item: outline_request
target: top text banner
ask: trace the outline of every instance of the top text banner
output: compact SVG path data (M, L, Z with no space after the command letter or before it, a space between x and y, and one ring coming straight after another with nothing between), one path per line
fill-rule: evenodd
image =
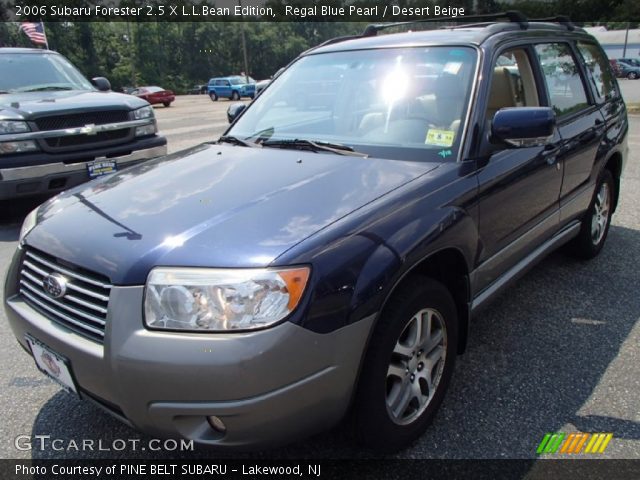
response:
M464 16L472 14L463 6L464 0L423 1L403 2L405 7L394 3L369 0L299 0L293 2L284 0L205 0L201 1L167 0L142 1L138 0L98 0L94 1L72 0L0 0L0 20L17 22L30 20L75 22L84 21L184 21L188 22L201 21L319 21L388 22L451 17L464 21Z

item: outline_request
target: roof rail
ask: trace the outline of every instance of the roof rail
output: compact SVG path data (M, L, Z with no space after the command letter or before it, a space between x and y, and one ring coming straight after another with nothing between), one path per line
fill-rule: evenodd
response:
M379 31L389 28L400 26L424 23L451 22L487 21L502 20L506 20L510 22L517 23L523 31L528 28L529 20L521 12L512 10L500 13L458 17L438 17L400 22L377 24L371 24L367 26L361 36L364 37L376 36Z

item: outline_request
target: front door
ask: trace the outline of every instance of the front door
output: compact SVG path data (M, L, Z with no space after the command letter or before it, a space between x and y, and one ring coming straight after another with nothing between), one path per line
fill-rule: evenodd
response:
M557 129L551 142L545 146L514 148L490 142L491 122L495 113L502 108L543 106L543 89L535 73L535 54L530 47L517 47L503 51L493 64L484 121L484 146L479 162L479 225L480 249L475 287L477 292L483 290L528 253L533 245L541 243L558 229L559 197L562 179L562 166L559 158L561 138Z

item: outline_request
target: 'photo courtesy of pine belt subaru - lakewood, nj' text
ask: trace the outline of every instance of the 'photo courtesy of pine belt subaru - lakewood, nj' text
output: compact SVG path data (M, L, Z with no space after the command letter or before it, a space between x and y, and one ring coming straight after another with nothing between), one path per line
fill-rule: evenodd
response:
M603 247L619 197L621 175L627 155L628 114L611 66L596 39L569 22L535 22L513 13L482 24L389 34L383 24L369 26L362 35L336 39L305 52L271 80L250 102L229 107L230 126L220 139L105 175L53 197L27 215L5 285L6 314L16 338L40 368L72 394L100 406L125 423L158 438L173 437L221 448L254 449L288 443L327 429L349 416L362 445L389 452L409 445L428 428L444 398L459 354L463 354L474 314L551 251L561 248L585 260L596 256ZM2 119L1 128L15 133L21 118ZM135 113L127 110L127 128L137 128Z

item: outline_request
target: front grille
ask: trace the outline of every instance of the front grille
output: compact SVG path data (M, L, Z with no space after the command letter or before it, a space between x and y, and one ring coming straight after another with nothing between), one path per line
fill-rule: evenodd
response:
M43 131L82 127L90 124L101 125L105 124L125 122L129 120L129 112L125 110L114 110L110 111L101 111L62 115L37 118L35 122L39 130Z
M124 139L128 137L130 129L122 129L118 130L104 132L100 132L94 135L79 135L65 136L53 138L46 138L45 141L48 146L52 148L60 148L84 145L102 143L107 142L111 142L115 140Z
M54 153L59 153L91 148L97 148L117 145L125 143L133 138L133 128L124 128L116 130L103 132L92 135L84 134L41 139L41 146L44 150ZM130 121L128 110L109 110L40 117L34 120L39 131L59 130L82 127L89 125L101 125L119 123Z
M64 263L54 257L33 249L28 249L25 253L20 274L20 293L28 304L51 320L63 325L80 334L99 342L103 342L111 286L107 278L87 270ZM55 298L45 291L43 280L49 276L56 273L65 278L67 292L60 298Z

